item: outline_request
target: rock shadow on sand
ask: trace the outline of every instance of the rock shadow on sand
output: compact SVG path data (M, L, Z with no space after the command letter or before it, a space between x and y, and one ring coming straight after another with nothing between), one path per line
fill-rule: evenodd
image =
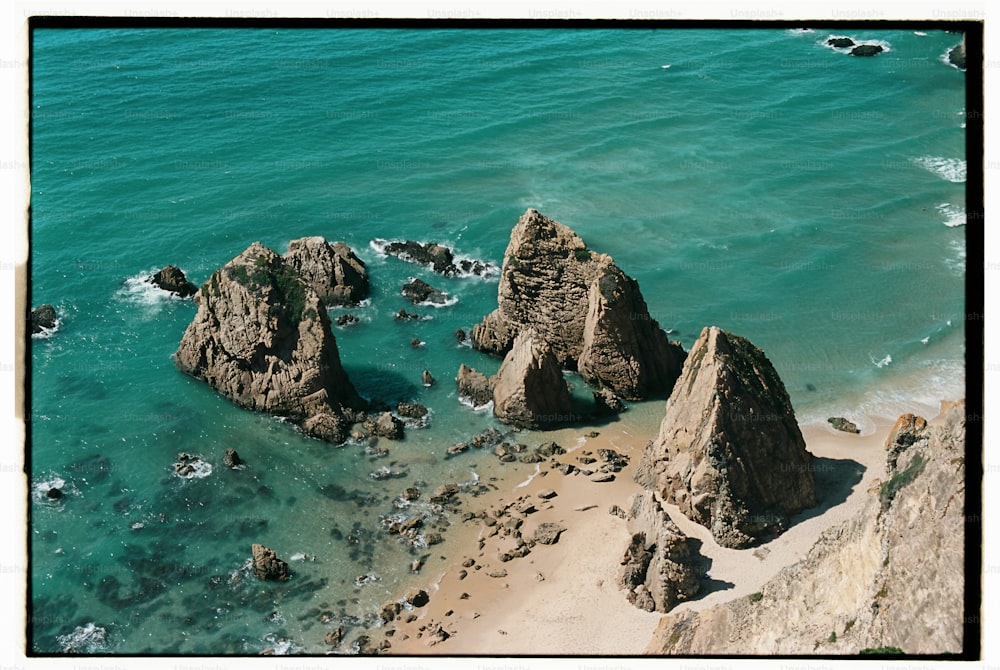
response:
M789 520L789 528L807 520L821 515L846 501L857 486L862 480L867 468L859 462L849 459L838 459L814 456L812 464L817 502L815 506L792 516Z
M698 581L699 585L699 592L689 600L694 601L700 600L716 592L734 589L736 585L732 582L712 578L707 575L713 565L713 559L702 552L703 541L689 536L686 541L693 556L697 556L698 564L698 572L701 576Z

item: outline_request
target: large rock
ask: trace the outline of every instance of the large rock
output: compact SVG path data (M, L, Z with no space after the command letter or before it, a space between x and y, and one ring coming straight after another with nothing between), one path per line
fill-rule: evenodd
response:
M199 311L186 330L173 360L181 371L203 380L241 407L282 416L300 425L307 434L335 443L344 442L347 427L365 405L343 369L325 306L313 289L278 254L256 242L214 273L194 297Z
M363 261L356 256L349 246L342 242L329 243L322 237L314 236L290 241L288 250L284 256L286 263L297 271L312 288L327 306L353 306L368 297L370 289L366 266Z
M569 422L572 414L572 399L558 362L547 344L530 329L525 329L518 335L511 350L506 356L498 372L496 383L493 389L494 414L502 422L519 427L533 429L542 429Z
M700 590L699 578L704 574L703 562L691 545L687 537L668 516L652 492L648 491L634 496L628 520L631 528L635 531L622 559L619 581L626 592L627 599L636 606L647 611L668 612L678 604L695 596Z
M58 316L53 306L49 304L43 304L33 310L30 315L30 324L31 334L38 334L55 328L58 321Z
M609 388L626 398L637 398L646 394L670 391L679 370L678 348L670 346L655 320L651 318L636 283L621 272L609 256L588 250L583 240L568 227L550 219L529 208L513 228L504 259L498 291L498 308L472 329L471 341L474 348L500 356L510 351L517 335L526 327L532 327L541 339L547 342L560 366L576 370L584 351L588 383ZM621 338L621 351L613 353L615 336ZM638 382L628 378L629 369L637 375ZM651 361L655 362L654 370L646 370Z
M637 282L611 263L600 266L589 288L587 315L583 336L583 345L577 365L581 377L590 384L611 389L618 395L627 399L637 399L668 391L679 375L684 356L681 345L670 343L657 322L651 319Z
M175 294L182 298L186 298L194 295L198 288L188 280L182 270L175 266L168 265L150 277L148 281L161 289Z
M676 504L685 515L708 528L719 545L741 549L785 530L789 516L816 504L811 454L807 450L784 385L764 353L745 339L714 327L705 328L689 353L682 372L667 403L666 412L657 439L646 448L635 479L660 494L666 502Z
M494 268L491 264L475 260L462 259L456 264L454 254L450 248L436 243L423 244L412 240L402 241L396 241L386 244L384 248L385 253L395 256L404 260L416 262L432 268L434 272L447 276L470 274L480 276Z
M415 304L437 304L442 305L447 303L447 294L437 289L418 278L414 278L404 285L401 291L402 295Z
M875 44L863 44L854 47L850 52L850 56L869 57L874 56L885 50L882 46Z
M493 387L496 379L489 378L463 363L459 368L456 378L459 396L468 398L476 407L484 406L493 400Z
M258 579L267 580L286 581L289 575L288 566L286 562L277 557L276 553L270 549L260 544L254 543L251 548L252 550L252 569L254 574Z
M781 570L755 593L695 612L674 613L663 618L646 652L655 655L822 655L857 655L864 649L894 647L907 654L957 654L969 649L965 631L981 628L977 618L968 620L964 612L966 578L978 586L981 575L965 573L965 532L980 510L965 509L965 403L944 403L941 416L918 432L903 429L912 437L893 444L907 444L881 484L871 487L860 509L845 521L826 530L801 560Z

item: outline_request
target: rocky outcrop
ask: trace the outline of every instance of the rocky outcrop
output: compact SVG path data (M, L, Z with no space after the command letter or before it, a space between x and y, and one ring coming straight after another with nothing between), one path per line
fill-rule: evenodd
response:
M863 44L854 47L850 52L851 56L869 57L874 56L884 51L882 46L875 44Z
M325 306L313 289L278 254L257 242L214 273L194 297L198 312L186 330L173 359L180 370L202 380L242 407L286 417L312 436L335 443L344 442L347 427L365 405L343 369Z
M572 370L580 369L588 383L609 389L630 400L670 390L679 372L682 355L679 345L671 346L655 321L649 314L636 283L615 266L610 256L588 250L583 240L567 227L529 208L514 227L505 255L498 291L498 308L472 329L471 340L473 348L500 356L510 351L517 335L527 327L533 328L541 339L548 343L559 365Z
M947 57L949 63L958 69L965 71L966 69L966 47L965 38L963 34L963 39L961 43L948 51Z
M855 42L851 38L845 37L832 37L826 40L826 44L833 47L838 48L847 48L855 46Z
M565 423L572 418L572 400L565 380L559 365L547 344L531 330L523 330L516 338L512 349L506 356L499 370L493 390L494 414L502 422L519 427L533 429L542 429Z
M827 419L835 430L856 434L860 433L860 431L854 423L843 417L831 417Z
M593 391L595 407L595 414L598 416L609 416L624 412L626 408L624 404L618 396L608 389L598 389Z
M659 494L665 502L676 504L685 515L708 528L719 545L741 549L785 530L789 516L816 504L811 454L807 451L785 388L765 354L745 339L708 326L694 344L667 404L659 435L646 449L635 478L643 485Z
M197 291L197 287L187 279L184 273L176 266L168 265L150 277L149 282L163 290L170 292L182 298L186 298L194 295Z
M647 491L634 497L627 519L633 535L621 563L619 582L626 592L627 599L637 607L647 611L668 612L678 604L697 595L700 589L699 579L704 574L703 563L686 536L668 516L652 492Z
M329 243L322 237L314 236L293 240L289 243L289 247L283 258L290 267L294 268L327 306L353 306L368 297L370 290L367 269L363 261L356 256L349 246L342 242Z
M493 387L496 379L491 379L465 364L461 364L456 377L459 395L470 400L477 408L485 405L493 400Z
M423 244L412 240L390 242L384 246L384 252L404 260L415 262L430 267L435 272L446 276L465 275L472 275L481 276L496 267L478 260L460 259L456 265L454 254L451 249L445 246L434 243Z
M55 329L58 322L58 316L53 306L49 304L43 304L33 310L30 315L30 330L31 334L38 334Z
M433 386L436 382L433 376L428 369L424 369L421 375L421 379L423 386L428 387Z
M662 620L647 651L652 654L727 655L859 654L862 650L894 647L907 654L961 653L964 639L964 534L968 519L965 507L965 403L945 403L940 416L923 432L898 423L887 442L904 446L895 465L870 491L863 508L846 521L825 531L802 560L782 570L756 593L697 612L669 615Z
M668 342L666 335L656 322L650 318L646 304L639 290L638 283L612 264L600 265L589 289L587 315L583 335L582 350L578 358L577 367L582 378L591 385L608 388L624 398L636 399L669 390L667 384L679 376L684 353L680 345Z
M252 552L252 568L253 574L259 579L264 580L287 581L289 574L288 566L286 562L277 557L276 553L270 549L260 544L254 543L251 548Z
M427 303L432 304L444 304L448 301L447 294L437 289L417 277L404 285L401 292L403 296L415 304Z

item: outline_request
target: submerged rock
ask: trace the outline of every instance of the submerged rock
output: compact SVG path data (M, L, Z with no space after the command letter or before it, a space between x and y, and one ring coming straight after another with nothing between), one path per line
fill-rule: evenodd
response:
M187 279L184 273L176 266L168 265L150 277L148 281L161 289L175 294L182 298L186 298L194 295L197 291L197 287Z
M58 316L53 306L49 304L43 304L33 310L30 315L30 324L31 334L38 334L55 328L58 321Z
M569 390L558 363L547 344L531 330L523 330L515 340L513 347L501 365L493 390L494 414L502 422L523 428L542 429L566 423L572 419L572 402Z
M367 405L357 393L340 362L339 353L324 303L298 272L273 251L257 242L215 272L194 297L199 310L186 330L173 359L180 370L204 381L241 407L286 417L312 436L335 443L343 442L354 416Z
M637 481L660 494L666 502L676 504L685 515L709 529L719 545L742 549L785 530L789 516L816 504L811 454L807 451L785 388L766 355L745 339L708 326L694 344L668 402L657 440L648 444L636 475Z
M588 250L582 239L566 226L545 217L533 209L528 209L513 229L505 255L498 291L498 308L472 329L471 338L473 348L500 356L510 351L518 334L526 327L533 328L540 339L548 343L559 365L568 369L579 369L589 384L609 388L625 398L635 399L670 390L679 373L682 355L679 345L671 345L657 323L649 314L636 282L620 271L609 256Z
M260 544L254 543L251 548L252 552L252 569L256 578L263 580L287 581L289 574L288 566L286 562L277 557L274 551Z
M830 37L826 42L827 45L832 46L838 48L846 48L855 46L855 42L851 39L847 37Z
M328 243L323 237L315 236L292 240L289 244L288 250L283 257L287 264L298 272L306 283L310 285L327 306L353 306L369 296L370 288L366 266L344 242Z

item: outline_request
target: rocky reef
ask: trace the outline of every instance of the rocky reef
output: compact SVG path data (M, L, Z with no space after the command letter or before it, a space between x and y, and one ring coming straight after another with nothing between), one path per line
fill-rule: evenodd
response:
M756 593L697 612L667 615L661 622L646 652L654 654L706 655L739 653L753 655L814 653L822 655L870 653L874 650L919 654L962 653L965 623L964 614L965 444L965 402L944 403L941 415L931 423L912 415L902 417L886 439L887 460L884 478L870 489L864 507L850 519L825 531L803 560L782 570Z
M149 282L163 290L174 294L182 298L192 297L196 293L197 287L188 280L182 270L177 267L172 265L168 265L150 277Z
M55 329L58 324L58 316L53 306L49 304L44 304L32 310L29 319L29 327L31 335L38 335Z
M747 340L714 327L706 327L693 346L667 404L658 437L646 449L635 477L640 484L660 495L665 502L677 505L684 515L708 528L720 546L744 548L784 531L790 515L815 505L815 487L812 469L812 455L807 451L784 385L764 353Z
M503 357L510 351L518 334L529 327L548 344L558 364L565 369L578 370L589 384L608 389L627 399L639 399L670 390L680 371L684 353L679 344L669 342L657 323L650 315L636 282L616 267L610 255L595 253L567 226L549 219L533 209L528 209L513 228L504 259L498 291L498 307L471 330L471 344L479 350Z
M184 334L173 360L181 371L206 382L241 407L285 417L299 425L306 434L334 443L344 442L349 425L360 418L367 404L357 393L342 366L325 305L309 282L289 263L272 250L256 242L211 275L193 298L199 310Z

